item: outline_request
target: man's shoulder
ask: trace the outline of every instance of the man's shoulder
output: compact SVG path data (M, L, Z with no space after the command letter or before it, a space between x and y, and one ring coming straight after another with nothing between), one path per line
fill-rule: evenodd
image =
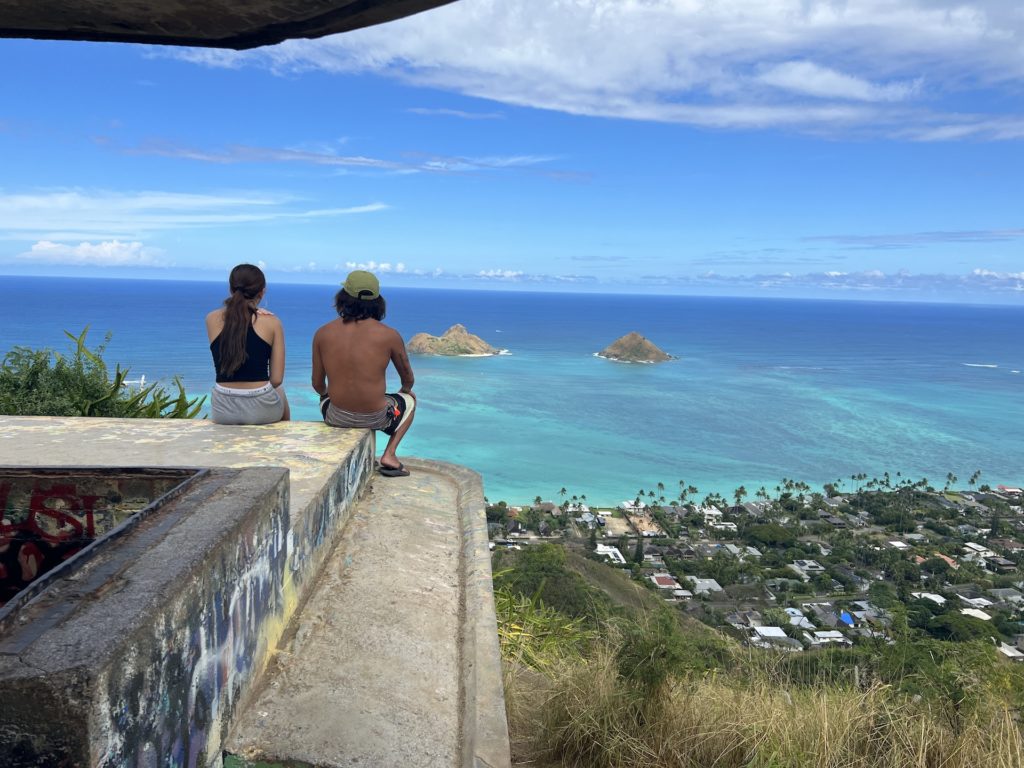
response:
M339 325L338 321L335 319L324 324L318 328L314 334L314 337L323 335L330 332L332 328L334 328Z

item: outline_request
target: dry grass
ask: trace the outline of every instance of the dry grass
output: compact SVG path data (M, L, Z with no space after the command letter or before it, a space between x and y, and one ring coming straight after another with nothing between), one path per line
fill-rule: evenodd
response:
M964 715L957 733L951 729L942 713L882 685L860 691L829 686L784 689L764 682L740 682L728 676L711 674L692 679L673 679L646 698L620 678L613 647L598 647L587 661L564 659L542 674L515 665L507 667L506 696L517 761L525 763L604 768L1006 768L1024 767L1024 738L1011 710L997 703L982 703Z

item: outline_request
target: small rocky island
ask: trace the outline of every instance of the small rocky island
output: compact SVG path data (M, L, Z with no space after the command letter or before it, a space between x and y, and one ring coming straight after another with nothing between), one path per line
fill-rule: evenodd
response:
M439 337L424 333L419 333L413 336L406 347L410 353L430 355L449 356L487 356L501 354L503 350L493 347L479 337L469 333L463 325L457 324L449 328L443 335Z
M666 353L637 332L629 332L595 355L599 357L620 362L643 363L655 363L675 359L672 355Z

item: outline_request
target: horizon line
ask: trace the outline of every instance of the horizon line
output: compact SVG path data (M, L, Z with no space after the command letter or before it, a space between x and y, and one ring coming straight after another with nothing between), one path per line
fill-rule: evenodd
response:
M972 298L973 294L962 300L927 298L920 299L901 297L792 296L719 293L669 293L654 291L629 293L630 298L656 297L664 298L721 299L745 299L769 301L839 302L847 303L976 306L981 307L985 306L1019 308L1024 307L1024 302L989 301ZM408 290L510 293L537 295L623 297L623 293L601 290L540 290L532 288L485 286L433 285L391 285L388 290ZM163 276L83 275L24 273L7 273L0 265L0 277L10 278L82 280L131 282L166 282L216 284L225 282L224 278L216 279L203 277ZM274 283L281 285L300 286L332 285L336 283L274 279ZM337 281L336 285L340 287L342 281ZM416 276L399 273L411 277Z

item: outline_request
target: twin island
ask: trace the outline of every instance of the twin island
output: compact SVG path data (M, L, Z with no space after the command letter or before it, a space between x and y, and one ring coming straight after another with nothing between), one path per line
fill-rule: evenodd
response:
M443 356L479 357L508 354L507 350L494 347L479 337L470 333L462 324L455 324L440 336L435 336L425 333L418 333L411 338L407 346L408 352L416 354ZM630 332L595 354L598 357L618 362L637 363L657 363L677 358L666 353L637 332Z

